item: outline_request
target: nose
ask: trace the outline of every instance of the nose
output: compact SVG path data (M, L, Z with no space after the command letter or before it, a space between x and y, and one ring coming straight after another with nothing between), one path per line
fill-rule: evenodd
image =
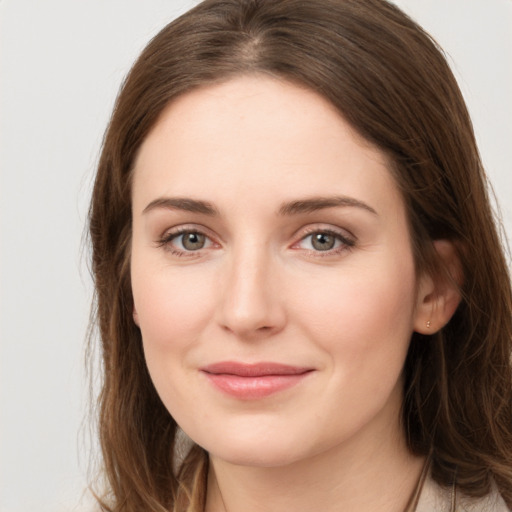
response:
M218 313L218 321L222 328L243 339L253 339L269 336L281 331L285 327L286 319L284 303L278 265L262 247L257 248L253 245L232 255L229 266L223 274L221 286L222 290L222 299L219 304Z

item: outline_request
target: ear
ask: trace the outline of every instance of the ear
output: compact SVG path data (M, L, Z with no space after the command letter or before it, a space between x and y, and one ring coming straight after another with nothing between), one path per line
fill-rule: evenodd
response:
M425 274L419 278L417 301L414 323L414 331L426 335L435 333L447 324L455 312L461 300L460 290L463 280L461 265L454 244L447 240L435 240L433 244L440 260L440 271L434 275Z
M137 311L134 305L133 310L133 312L132 312L134 323L139 327L140 327L138 315Z

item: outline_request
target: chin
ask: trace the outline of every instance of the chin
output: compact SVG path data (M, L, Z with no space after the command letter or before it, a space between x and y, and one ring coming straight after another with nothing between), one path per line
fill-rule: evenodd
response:
M266 447L262 449L262 442L256 447L237 447L226 450L220 450L218 449L214 452L209 452L211 456L229 463L233 465L242 466L267 468L287 466L304 458L304 454L289 450L280 450L273 447Z
M304 439L297 439L288 432L278 435L274 433L262 432L259 435L255 433L248 435L227 435L205 439L196 439L198 443L213 457L235 465L257 467L280 467L288 465L312 455Z

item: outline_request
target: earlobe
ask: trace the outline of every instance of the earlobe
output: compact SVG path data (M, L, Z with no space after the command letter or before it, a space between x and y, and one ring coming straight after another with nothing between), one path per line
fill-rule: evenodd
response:
M139 327L140 327L138 315L137 311L134 305L133 310L133 312L132 312L134 323Z
M460 288L463 281L463 277L460 262L454 244L447 240L438 240L433 243L440 260L440 272L433 276L425 275L420 278L418 288L417 305L413 331L423 334L432 334L438 331L448 323L455 312L461 300Z

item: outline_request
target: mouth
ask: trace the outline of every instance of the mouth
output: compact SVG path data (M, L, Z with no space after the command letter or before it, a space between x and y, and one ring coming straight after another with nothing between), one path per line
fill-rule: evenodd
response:
M266 362L250 364L228 361L209 365L200 369L214 387L223 393L242 400L252 400L261 399L293 387L313 372L313 368L291 366L278 363Z

